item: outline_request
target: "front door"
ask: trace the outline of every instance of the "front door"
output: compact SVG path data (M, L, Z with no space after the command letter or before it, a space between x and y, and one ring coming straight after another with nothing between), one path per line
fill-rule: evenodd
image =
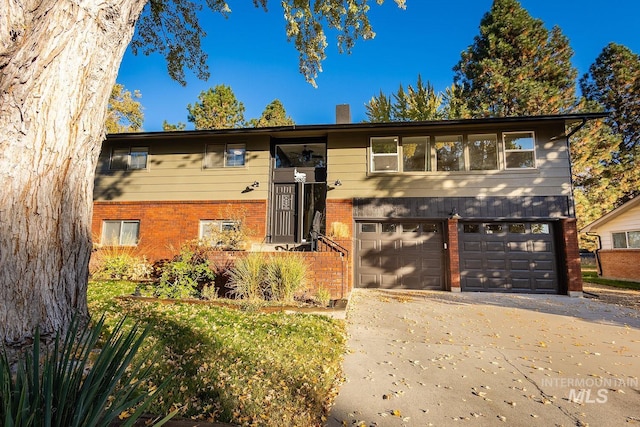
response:
M271 196L271 243L300 243L309 242L314 218L320 218L320 232L324 232L324 221L327 189L326 182L326 140L318 138L308 138L304 139L273 139L272 144L272 180L273 186Z
M297 183L288 183L286 184L274 184L273 203L273 209L274 213L272 241L275 243L292 243L297 241L296 229L298 205L297 200Z

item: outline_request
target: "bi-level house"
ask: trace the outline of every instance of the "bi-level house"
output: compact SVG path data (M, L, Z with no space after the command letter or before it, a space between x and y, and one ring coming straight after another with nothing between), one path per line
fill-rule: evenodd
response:
M104 143L96 175L93 232L97 242L113 241L122 245L139 245L151 260L172 256L183 241L204 237L212 230L239 227L251 227L254 244L247 249L325 249L322 253L307 252L317 280L339 280L331 288L335 298L346 296L353 287L428 289L440 290L580 294L582 290L569 156L569 135L585 122L603 115L577 114L400 123L350 123L348 106L337 106L337 124L201 131L157 132L109 135Z

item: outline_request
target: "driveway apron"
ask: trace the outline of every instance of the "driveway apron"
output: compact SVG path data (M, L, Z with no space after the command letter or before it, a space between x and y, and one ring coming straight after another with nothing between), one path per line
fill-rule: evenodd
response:
M355 289L347 309L348 351L343 364L345 378L327 421L327 426L506 426L588 426L640 425L640 311L603 303L589 299L552 295L529 295L369 290Z

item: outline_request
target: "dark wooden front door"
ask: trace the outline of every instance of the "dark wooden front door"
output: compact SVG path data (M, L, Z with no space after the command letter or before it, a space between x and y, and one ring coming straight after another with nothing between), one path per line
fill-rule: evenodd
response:
M272 241L275 243L289 243L296 242L297 204L297 183L289 183L285 184L274 184L274 205L273 232Z

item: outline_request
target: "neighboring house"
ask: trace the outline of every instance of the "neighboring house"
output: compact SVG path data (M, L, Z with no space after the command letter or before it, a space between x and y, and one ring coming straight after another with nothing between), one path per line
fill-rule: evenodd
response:
M109 135L103 145L96 176L93 229L95 240L103 244L136 245L152 259L170 257L185 240L206 237L209 231L245 227L253 232L254 250L262 248L300 249L310 247L314 218L321 234L319 248L328 251L316 256L308 252L318 284L330 273L344 280L331 288L334 297L345 297L352 287L364 287L575 294L582 291L575 217L570 176L568 130L602 114L573 114L569 115L397 123L345 123L264 128L121 134ZM338 118L349 114L345 106L338 106ZM330 234L340 228L343 234Z
M636 197L603 216L579 231L598 238L600 248L595 252L599 275L606 278L640 281L640 197Z

